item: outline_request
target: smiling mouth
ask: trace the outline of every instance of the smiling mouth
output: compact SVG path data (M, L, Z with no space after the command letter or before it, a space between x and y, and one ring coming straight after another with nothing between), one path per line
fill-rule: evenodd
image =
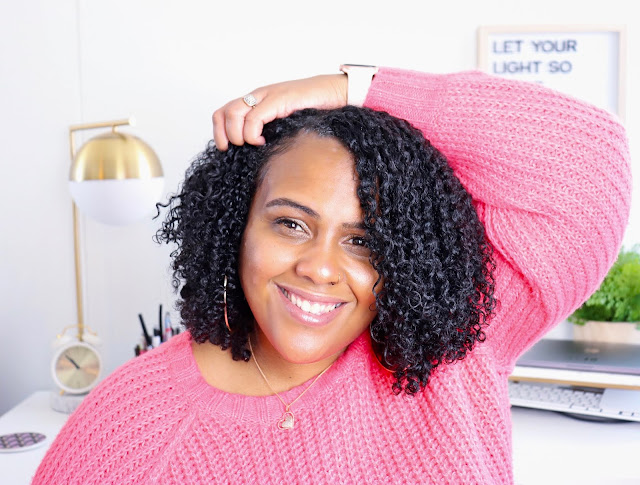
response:
M302 298L295 294L289 292L283 288L278 286L280 290L289 301L302 310L313 315L322 315L330 312L343 305L343 302L327 304L309 301Z

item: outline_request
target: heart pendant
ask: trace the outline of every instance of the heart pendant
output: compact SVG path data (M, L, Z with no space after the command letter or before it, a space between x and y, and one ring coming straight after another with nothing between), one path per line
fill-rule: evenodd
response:
M278 422L277 424L279 429L293 429L294 425L294 415L289 411L288 411L283 414L281 418Z

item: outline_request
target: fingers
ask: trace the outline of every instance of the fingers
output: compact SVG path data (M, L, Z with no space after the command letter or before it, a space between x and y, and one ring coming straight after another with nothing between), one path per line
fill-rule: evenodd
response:
M227 150L229 143L239 146L243 145L245 142L254 145L263 145L265 142L262 132L265 123L269 122L276 118L277 112L267 103L258 102L253 108L249 106L240 98L228 103L221 108L215 111L212 117L214 132L214 140L217 148L223 151Z
M347 101L347 81L345 74L326 75L274 84L256 89L252 93L258 103L253 107L248 106L240 97L228 103L213 114L214 138L217 148L221 150L227 150L229 143L240 146L246 143L257 145L261 145L265 143L262 131L265 124L275 119L287 116L297 109L312 107L329 109L344 106Z
M243 129L243 137L245 142L255 145L263 145L265 140L262 134L264 125L279 117L285 116L290 113L281 114L282 107L282 101L276 96L265 95L262 99L245 117Z
M215 111L212 118L214 131L213 129L214 140L217 148L224 151L228 149L229 143L240 146L244 144L244 138L243 134L245 119L246 115L252 110L242 99L237 99L228 103L221 108Z
M228 110L225 117L225 127L226 135L230 143L239 146L243 145L245 141L243 135L245 116L247 113L246 109L242 109L242 111L236 110Z
M225 124L224 107L222 107L214 112L212 117L213 125L213 131L214 141L217 148L223 151L227 151L228 147L229 140L226 134Z
M262 135L263 128L266 121L255 115L253 115L254 110L248 114L245 118L243 129L243 138L245 142L254 145L261 145L265 143L265 139Z

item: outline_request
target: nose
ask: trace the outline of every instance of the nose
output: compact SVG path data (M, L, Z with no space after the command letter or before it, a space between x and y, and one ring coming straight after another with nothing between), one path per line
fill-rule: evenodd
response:
M317 285L336 284L340 282L342 278L341 274L342 272L340 262L340 248L336 247L331 243L327 241L315 241L306 245L306 246L299 256L296 266L296 274L312 282Z

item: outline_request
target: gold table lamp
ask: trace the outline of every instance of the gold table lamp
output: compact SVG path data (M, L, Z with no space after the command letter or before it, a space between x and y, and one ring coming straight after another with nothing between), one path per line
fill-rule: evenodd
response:
M69 128L69 135L72 165L69 180L70 191L73 199L73 219L78 330L77 338L82 342L85 329L84 319L82 285L82 273L80 253L79 218L78 209L93 219L106 224L124 225L139 221L150 213L161 196L164 183L162 167L156 154L145 142L132 135L116 131L116 127L134 124L132 119L74 125ZM92 138L76 152L74 135L78 131L110 127L111 130Z

